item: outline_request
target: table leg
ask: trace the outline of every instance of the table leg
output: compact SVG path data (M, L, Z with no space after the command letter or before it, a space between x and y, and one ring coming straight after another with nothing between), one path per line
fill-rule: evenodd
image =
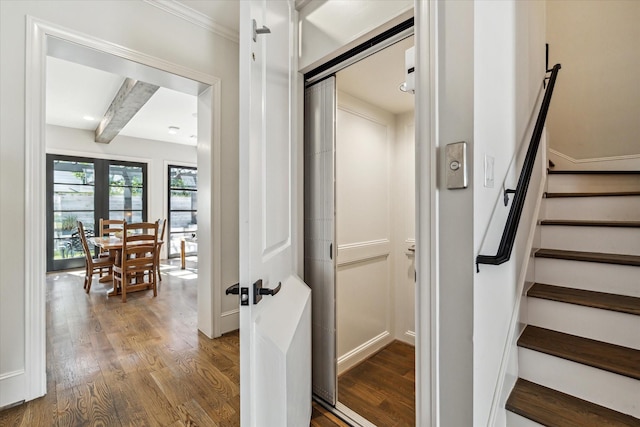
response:
M186 267L186 247L185 240L183 239L181 239L180 253L181 261L181 269L183 269L183 271Z

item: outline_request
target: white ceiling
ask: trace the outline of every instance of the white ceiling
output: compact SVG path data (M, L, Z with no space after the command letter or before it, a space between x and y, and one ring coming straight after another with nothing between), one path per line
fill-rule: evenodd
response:
M122 84L124 77L56 58L47 57L47 85L46 120L48 124L94 131ZM197 134L197 97L165 88L160 88L123 129L120 134L126 136L191 145L196 145L196 138L191 136ZM175 136L168 133L168 126L175 126L181 128ZM92 116L95 120L85 120L85 116Z
M107 110L125 77L54 57L48 57L47 68L47 123L62 126L81 129L94 130ZM413 45L413 36L338 72L338 89L395 114L412 111L414 107L414 97L397 89L404 80L404 51ZM124 128L120 134L128 136L191 145L196 145L197 119L197 97L161 87ZM190 9L192 13L198 14L237 34L239 23L239 0L182 0L178 2ZM179 127L180 131L175 136L168 133L169 126ZM84 120L84 116L94 117L93 121Z
M342 91L392 113L399 114L414 110L414 95L399 90L399 86L405 81L405 51L414 45L414 37L411 36L338 72L337 77L337 84L338 90Z

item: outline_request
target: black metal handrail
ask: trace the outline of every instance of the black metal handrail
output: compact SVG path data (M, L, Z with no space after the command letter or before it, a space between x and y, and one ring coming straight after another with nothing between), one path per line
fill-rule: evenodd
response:
M476 262L477 271L479 271L479 264L484 264L499 265L509 260L511 255L526 197L527 192L535 162L544 126L555 84L556 78L561 65L557 64L550 70L551 74L549 78L548 84L535 125L529 146L514 194L513 201L507 219L496 255L477 255Z

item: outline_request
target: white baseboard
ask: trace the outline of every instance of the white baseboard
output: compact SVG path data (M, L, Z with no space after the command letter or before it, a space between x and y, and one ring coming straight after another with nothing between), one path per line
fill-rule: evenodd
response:
M387 331L384 332L357 347L338 358L338 375L342 374L378 351L393 341L393 336Z
M415 331L407 330L400 336L397 339L410 345L415 346L415 338L416 336Z
M221 332L222 334L233 331L237 330L239 327L239 309L235 309L221 313Z
M3 390L0 394L0 408L10 407L19 402L27 400L25 397L26 395L25 384L26 386L25 377L26 373L24 369L18 370L0 374L0 390Z

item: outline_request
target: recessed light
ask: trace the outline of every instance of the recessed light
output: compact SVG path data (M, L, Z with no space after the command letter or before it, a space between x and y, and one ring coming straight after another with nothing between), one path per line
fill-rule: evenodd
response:
M179 127L173 126L169 126L168 131L168 133L172 135L176 135L180 129Z
M96 119L92 116L86 115L82 117L84 118L82 119L89 121L93 121Z

